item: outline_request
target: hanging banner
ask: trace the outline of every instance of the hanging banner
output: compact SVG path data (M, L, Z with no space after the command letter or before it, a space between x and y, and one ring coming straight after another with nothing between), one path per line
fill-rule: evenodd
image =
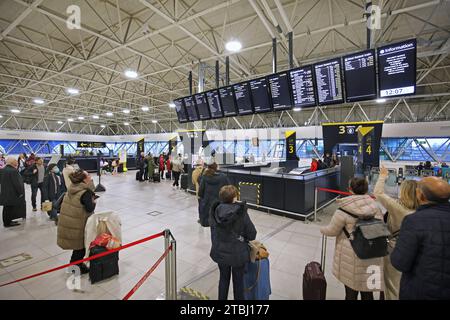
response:
M286 160L297 160L296 147L296 131L287 131L285 132L286 144Z
M138 158L143 151L145 154L145 143L144 138L138 141L137 142L137 156Z
M357 149L357 155L360 162L361 160L364 167L379 167L379 161L383 121L373 121L369 122L358 122L336 123L322 123L324 147L324 153L332 154L334 152L339 152L340 148L339 145L354 145Z
M106 146L106 142L77 142L77 148L105 148Z

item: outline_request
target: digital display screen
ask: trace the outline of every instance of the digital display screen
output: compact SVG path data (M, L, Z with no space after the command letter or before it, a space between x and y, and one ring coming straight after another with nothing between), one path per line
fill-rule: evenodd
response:
M289 73L292 92L294 107L299 108L309 107L316 106L316 100L314 87L313 70L312 66L307 66L291 70Z
M252 114L253 110L248 83L249 82L243 82L245 83L241 83L233 85L233 89L235 94L235 97L239 115L245 115Z
M288 74L285 72L281 73L268 76L269 86L271 94L271 97L273 108L276 111L290 109L292 108L293 104L289 87L289 81Z
M197 110L199 115L199 119L202 120L207 120L211 118L206 97L207 96L203 93L199 94L194 95L194 100L197 107Z
M194 103L193 96L188 96L190 97L186 97L183 99L187 114L190 121L198 121L199 119L198 113L197 112L196 107Z
M226 117L232 116L236 116L237 114L236 102L235 101L232 86L227 86L229 87L224 87L219 89L219 91L222 107L223 112Z
M373 50L366 51L344 57L344 75L346 91L346 101L349 102L376 99L377 95L376 80L375 57L375 51Z
M341 70L341 62L340 58L319 63L314 66L315 70L315 78L317 90L318 98L319 105L323 105L343 103L344 101L343 93L342 89Z
M206 92L207 100L209 108L211 114L211 118L218 118L223 117L223 114L218 90L213 90Z
M415 94L416 90L416 52L417 50L416 39L407 41L382 47L378 49L378 61L379 83L379 97L388 97L401 96Z
M251 95L253 103L255 113L259 113L272 111L269 93L268 87L268 83L266 78L262 78L249 81Z
M180 123L187 122L188 120L185 108L182 99L176 99L173 101L175 105L175 109L177 114L178 119Z

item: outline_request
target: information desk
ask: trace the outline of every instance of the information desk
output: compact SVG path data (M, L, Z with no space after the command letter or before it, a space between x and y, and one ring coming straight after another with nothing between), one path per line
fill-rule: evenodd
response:
M237 187L245 187L246 197L251 198L256 201L248 201L249 205L257 208L270 210L277 214L285 215L303 220L313 212L314 208L314 192L316 187L338 189L340 172L338 167L308 173L300 175L286 174L277 174L261 171L260 168L243 168L239 169L235 167L221 168L220 172L226 174L231 183ZM318 206L322 205L336 197L334 194L323 192L318 192Z
M98 169L98 163L99 159L98 157L92 156L85 157L72 157L77 165L88 172L96 172ZM136 169L136 159L133 157L127 157L127 161L126 166L128 170ZM58 163L58 167L62 170L68 157L62 157ZM103 159L106 161L117 159L119 157L109 157L103 156L99 158ZM44 158L46 164L50 161L50 158ZM122 164L117 171L121 172Z

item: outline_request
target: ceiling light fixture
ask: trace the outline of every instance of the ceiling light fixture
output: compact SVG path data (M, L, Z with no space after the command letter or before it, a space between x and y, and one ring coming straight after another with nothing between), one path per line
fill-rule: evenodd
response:
M123 113L128 114L130 113L130 110L129 109L125 109L124 108Z
M388 100L384 99L377 99L376 102L379 103L384 103Z
M112 117L113 115L113 113L112 112L108 112L105 114L109 117Z
M101 125L101 128L105 128L106 126L105 125Z
M20 113L20 110L16 109L12 109L11 112L14 113Z
M43 99L39 98L36 98L32 101L36 104L39 104L40 105L45 103Z
M169 104L170 109L171 108L175 108L177 106L172 102L170 103Z
M86 119L82 116L79 116L78 118L79 120L83 120Z
M136 71L132 70L125 70L124 75L128 78L132 79L136 79L138 77L138 73Z
M295 108L293 108L294 113L295 112L298 112L302 110L301 108L297 107Z
M144 106L140 109L142 109L142 111L147 112L145 111L149 111L149 107L148 106Z
M76 95L79 94L79 90L75 88L68 88L67 90L67 94L68 93L72 95Z
M233 52L239 52L241 50L242 46L241 42L240 42L237 40L230 40L230 41L226 43L225 47L228 51Z
M129 123L128 122L124 122L125 127L126 126L129 126Z
M72 118L68 118L67 120L68 122L72 122L75 120Z
M93 115L92 118L95 119L99 119L99 116L97 115Z
M60 124L63 124L63 121L59 121L56 123Z
M152 120L153 121L151 122L155 124L159 122L156 120Z

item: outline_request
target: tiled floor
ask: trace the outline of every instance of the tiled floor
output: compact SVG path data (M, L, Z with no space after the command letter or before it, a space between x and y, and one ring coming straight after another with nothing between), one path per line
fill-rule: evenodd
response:
M216 264L209 258L210 242L210 230L197 225L197 202L194 196L178 190L173 190L170 183L164 180L160 183L138 183L134 178L134 171L123 175L103 177L102 183L107 189L98 200L97 211L115 211L120 215L122 222L123 243L128 243L169 228L177 239L178 288L186 285L207 295L212 299L217 299L218 271ZM270 253L272 295L270 299L302 299L302 276L306 262L320 259L321 239L319 224L325 224L330 215L321 215L323 221L318 223L306 223L250 209L250 215L258 231L257 238L263 240ZM163 254L163 237L120 252L120 275L104 281L91 285L87 275L83 275L80 292L67 290L66 281L69 275L63 270L0 288L0 299L122 299L151 266ZM0 260L22 253L31 254L32 259L4 268L0 268L0 284L67 263L72 252L61 250L56 244L56 226L50 221L45 213L31 211L30 189L27 185L27 203L28 207L27 220L20 226L6 229L0 226ZM134 295L131 299L157 299L164 291L164 263L162 263L138 291ZM343 299L343 286L330 274L334 244L334 239L328 239L326 274L328 282L327 299ZM163 213L156 216L149 215L153 210Z

